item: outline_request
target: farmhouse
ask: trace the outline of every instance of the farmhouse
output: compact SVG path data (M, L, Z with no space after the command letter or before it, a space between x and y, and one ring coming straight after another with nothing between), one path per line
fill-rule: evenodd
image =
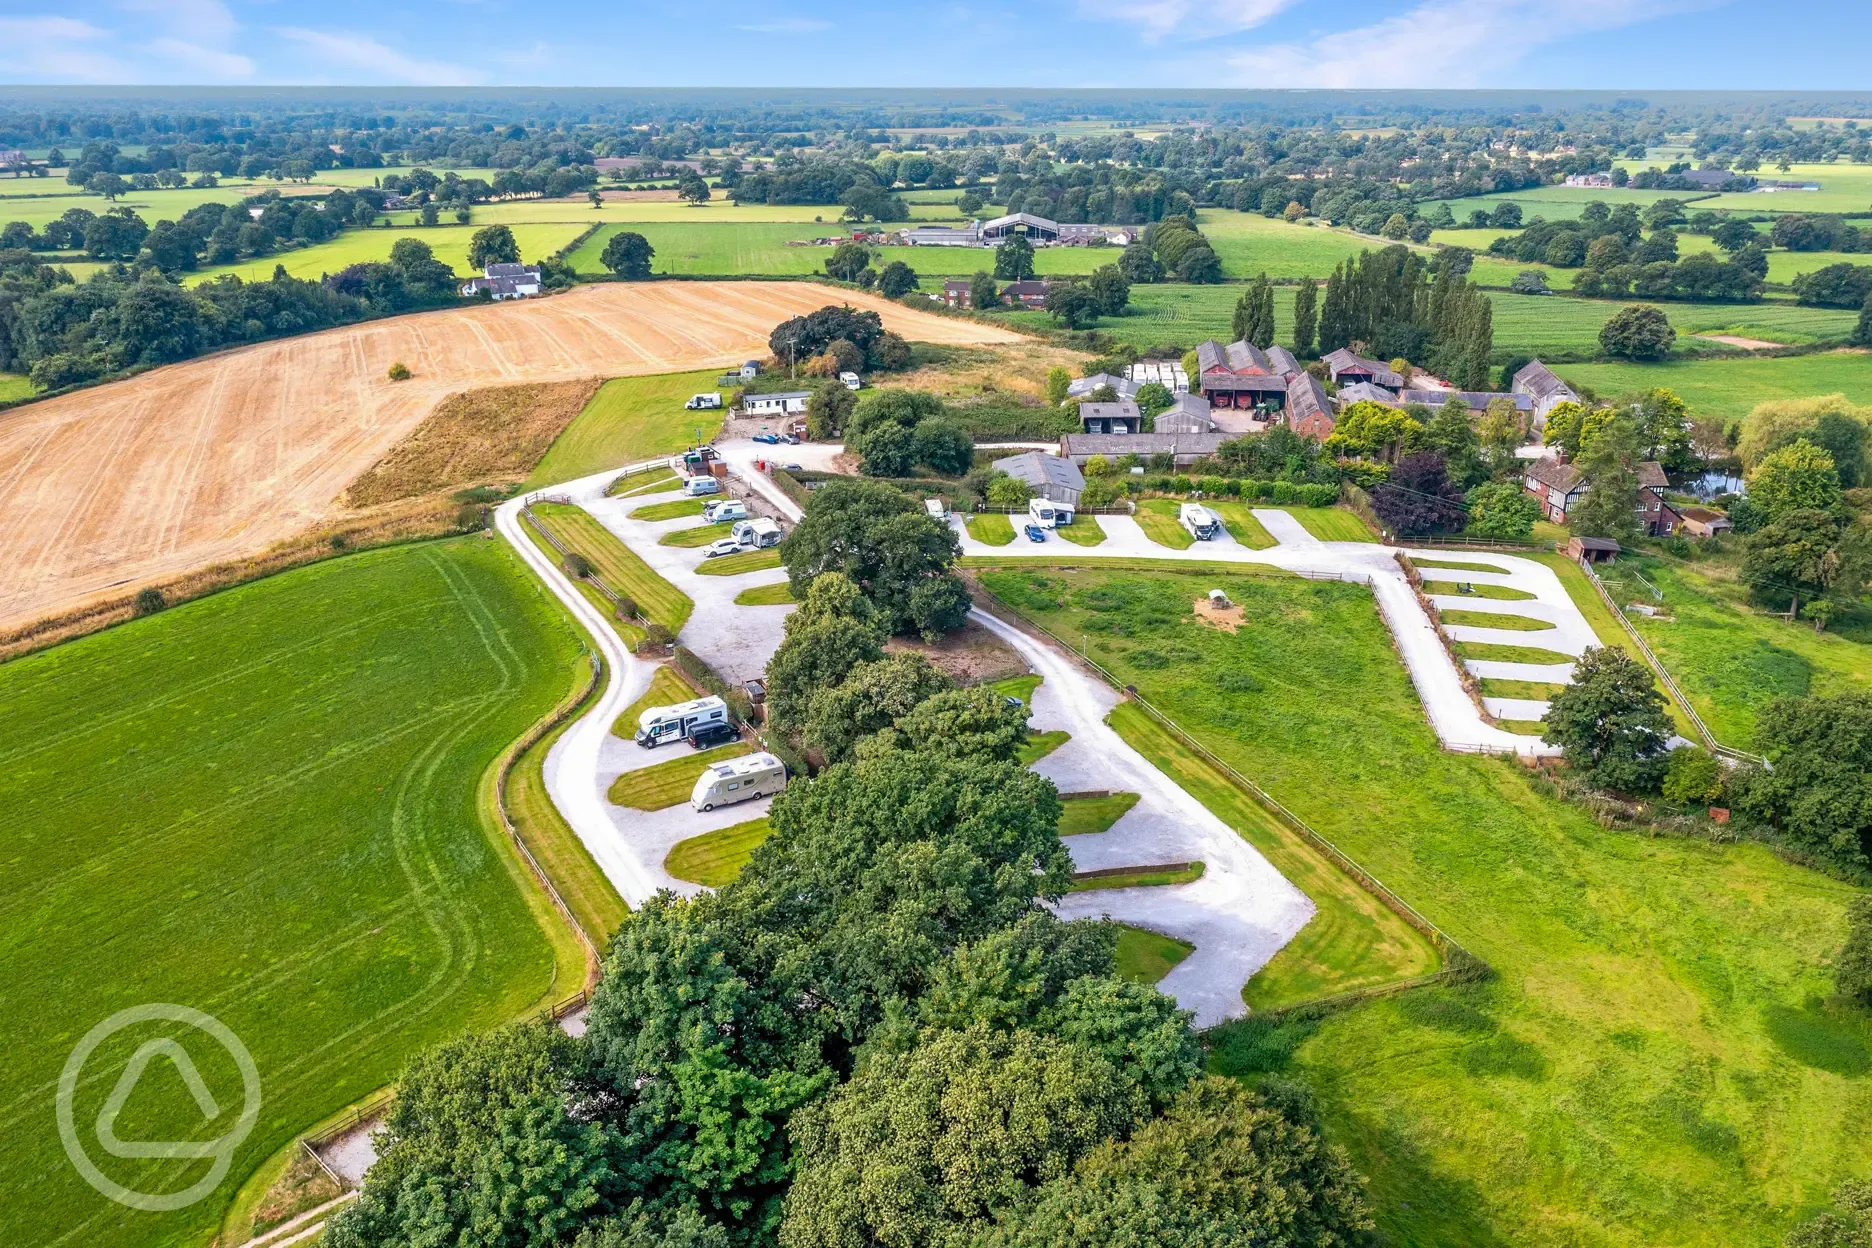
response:
M951 308L966 307L969 301L970 279L949 279L945 281L942 293L942 301Z
M1184 467L1214 455L1222 444L1233 435L1219 433L1199 434L1175 434L1159 433L1122 435L1082 433L1063 435L1060 455L1082 466L1094 454L1114 459L1131 453L1147 459L1166 454L1176 467Z
M1122 399L1134 399L1142 383L1105 373L1099 373L1088 377L1072 380L1068 386L1068 398L1086 398L1102 386L1108 386Z
M1214 432L1217 425L1212 415L1210 402L1205 397L1185 393L1177 397L1170 407L1158 413L1153 421L1155 433L1177 433L1204 434Z
M1288 424L1294 432L1317 441L1323 441L1332 434L1335 425L1330 402L1322 384L1310 374L1302 372L1295 376L1289 384L1286 393L1286 408Z
M992 461L992 468L1027 484L1035 497L1077 508L1085 482L1079 466L1071 460L1036 450Z
M1651 460L1639 464L1638 475L1640 485L1639 496L1640 523L1649 536L1669 536L1682 526L1682 516L1662 497L1669 484L1661 465Z
M515 263L498 263L485 266L483 278L472 279L461 287L461 294L466 297L486 292L491 299L498 300L536 296L541 292L541 271L539 267Z
M1039 279L1026 279L1010 283L1003 287L1000 293L1004 303L1017 303L1021 306L1030 309L1043 309L1050 286L1047 281Z
M1534 359L1516 372L1511 383L1513 393L1529 395L1533 400L1533 411L1537 428L1544 425L1547 414L1561 402L1577 402L1579 395L1540 360Z
M1375 384L1394 391L1404 389L1405 379L1384 363L1363 358L1342 347L1322 357L1329 369L1332 380L1337 385L1364 382Z
M1114 402L1088 402L1081 404L1079 411L1083 432L1090 434L1128 435L1142 432L1142 415L1136 402L1131 399L1121 399Z
M788 415L804 413L810 396L808 390L744 395L741 401L742 412L746 415Z
M1610 172L1595 172L1593 173L1570 175L1565 178L1564 185L1571 187L1598 188L1611 188L1614 184Z
M1576 468L1557 459L1543 458L1532 462L1527 469L1524 478L1524 490L1533 497L1541 507L1544 517L1554 523L1565 523L1568 510L1584 495L1585 487L1582 476Z

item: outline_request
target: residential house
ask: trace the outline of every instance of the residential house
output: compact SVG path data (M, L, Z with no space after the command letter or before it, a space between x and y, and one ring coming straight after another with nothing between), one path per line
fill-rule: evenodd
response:
M943 285L942 301L951 308L967 307L969 303L971 279L947 279Z
M1564 184L1569 187L1598 188L1611 188L1614 184L1610 172L1595 172L1566 176Z
M1090 434L1104 434L1121 435L1136 434L1142 431L1142 415L1136 402L1131 399L1121 399L1114 402L1085 402L1080 405L1079 412L1083 432Z
M1660 464L1653 461L1647 461L1639 465L1638 475L1640 488L1640 523L1649 536L1670 536L1682 526L1682 515L1662 496L1669 485L1666 475Z
M992 461L992 468L1027 484L1035 497L1077 508L1085 483L1080 467L1070 459L1036 450Z
M1102 386L1109 386L1120 399L1134 399L1142 383L1105 373L1072 380L1068 386L1068 397L1084 399Z
M1177 397L1170 407L1158 413L1153 420L1154 433L1177 433L1204 434L1214 432L1217 425L1212 415L1210 402L1202 396L1185 393Z
M1050 285L1045 279L1025 279L1008 284L1001 289L1000 294L1004 303L1016 303L1025 308L1043 310Z
M1509 392L1479 392L1407 388L1397 393L1396 404L1417 403L1437 410L1452 399L1461 399L1472 412L1480 414L1496 401L1505 400L1513 404L1518 412L1529 415L1534 412L1534 401L1531 395Z
M1579 396L1575 391L1538 359L1534 359L1515 373L1510 387L1513 392L1530 396L1533 400L1533 414L1536 428L1544 427L1547 414L1561 402L1578 402Z
M1556 524L1566 524L1568 511L1584 495L1586 488L1582 476L1577 468L1556 458L1542 458L1529 463L1524 475L1524 490L1540 504L1544 518Z
M758 394L744 394L741 401L741 408L744 415L754 416L763 415L796 415L805 413L810 395L810 391L790 391Z
M1292 378L1286 391L1286 409L1288 425L1294 432L1317 441L1323 441L1332 434L1335 424L1330 401L1322 384L1310 374L1303 372Z
M461 293L464 297L486 292L491 299L498 300L536 296L541 293L541 272L540 267L516 263L498 263L485 266L483 278L472 279L461 287Z
M1198 372L1197 383L1213 406L1223 408L1255 408L1268 411L1284 408L1289 379L1261 349L1246 341L1239 341L1225 346L1210 338L1199 344L1196 351Z
M1726 515L1713 509L1698 507L1685 507L1680 512L1683 532L1692 536L1707 537L1733 530L1733 524Z
M1405 379L1385 363L1364 358L1344 348L1326 354L1322 359L1329 369L1331 378L1336 386L1362 382L1370 383L1395 391L1404 389Z
M1198 461L1214 456L1221 445L1235 435L1220 433L1198 434L1160 433L1122 435L1083 433L1063 435L1059 454L1081 466L1093 455L1102 455L1112 460L1131 453L1146 461L1158 455L1169 455L1177 468L1185 468Z

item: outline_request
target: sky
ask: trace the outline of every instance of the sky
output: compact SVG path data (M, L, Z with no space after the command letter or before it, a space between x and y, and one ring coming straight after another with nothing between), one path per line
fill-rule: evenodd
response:
M352 0L0 0L0 83L608 86L917 86L1741 89L1872 90L1872 70L1861 55L1830 55L1825 49L1863 48L1872 37L1872 3L1852 0L1477 0L1023 0L1019 3L952 0L836 6L799 0L411 0L392 5Z

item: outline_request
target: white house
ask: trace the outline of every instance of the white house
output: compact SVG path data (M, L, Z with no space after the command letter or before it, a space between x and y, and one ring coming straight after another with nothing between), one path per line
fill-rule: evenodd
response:
M515 263L498 263L485 266L483 278L472 279L461 287L461 294L467 298L486 290L490 298L497 300L538 296L542 291L540 267Z

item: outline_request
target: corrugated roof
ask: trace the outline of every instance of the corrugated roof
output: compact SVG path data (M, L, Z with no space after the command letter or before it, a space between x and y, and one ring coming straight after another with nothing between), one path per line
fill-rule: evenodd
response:
M1078 466L1069 459L1034 450L991 462L993 468L1035 486L1050 484L1077 491L1083 490L1085 486L1084 478Z

